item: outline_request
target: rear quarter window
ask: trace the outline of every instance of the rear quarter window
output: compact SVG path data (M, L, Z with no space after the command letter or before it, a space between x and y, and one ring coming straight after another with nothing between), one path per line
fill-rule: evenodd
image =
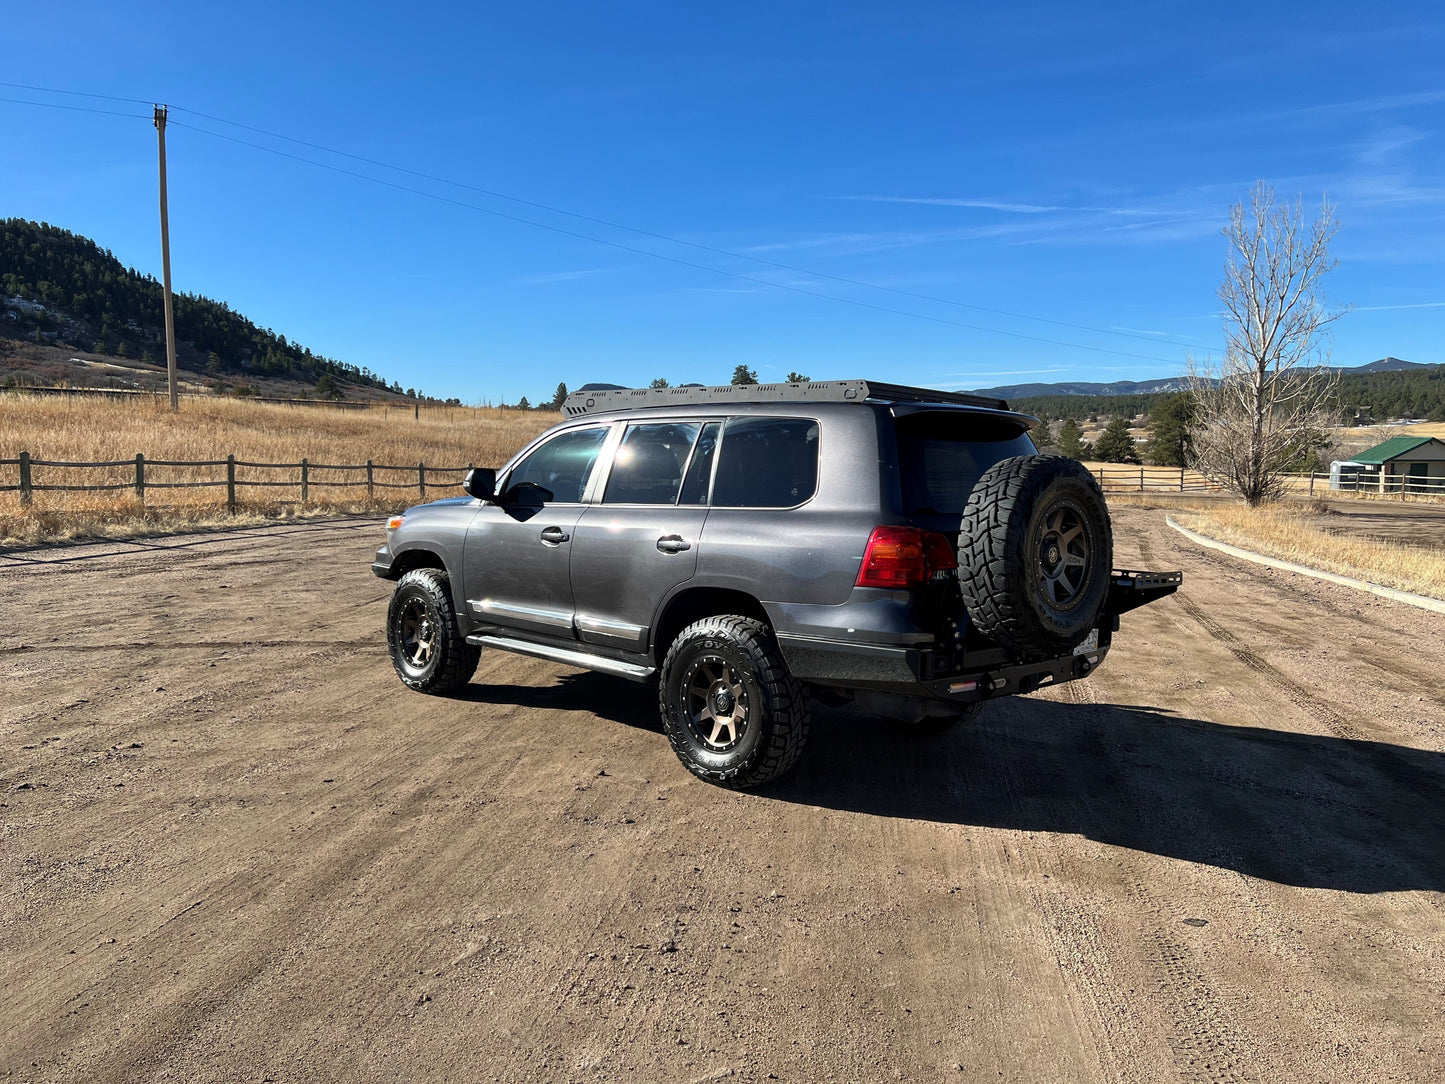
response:
M799 505L814 496L817 484L819 426L815 420L784 418L730 419L723 432L711 502L714 507L784 508Z
M910 415L895 420L901 495L905 514L961 514L979 477L994 464L1011 457L1037 453L1032 440L1014 424L985 415L943 411Z

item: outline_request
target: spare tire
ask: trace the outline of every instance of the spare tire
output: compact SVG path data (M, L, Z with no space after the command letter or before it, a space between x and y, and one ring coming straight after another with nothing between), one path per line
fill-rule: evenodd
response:
M1112 564L1112 531L1104 495L1090 472L1074 458L1055 455L1030 455L1003 460L986 471L974 487L963 514L958 547L960 588L970 621L981 633L997 642L1029 654L1056 655L1073 649L1094 629L1109 587Z

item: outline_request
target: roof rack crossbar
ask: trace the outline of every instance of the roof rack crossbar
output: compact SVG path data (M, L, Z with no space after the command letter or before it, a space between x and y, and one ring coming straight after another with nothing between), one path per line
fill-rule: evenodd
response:
M861 402L866 401L956 404L1000 410L1009 409L1005 400L959 392L951 392L861 380L837 380L816 382L634 389L617 388L574 392L567 397L562 407L563 418L630 409L675 405L780 402Z

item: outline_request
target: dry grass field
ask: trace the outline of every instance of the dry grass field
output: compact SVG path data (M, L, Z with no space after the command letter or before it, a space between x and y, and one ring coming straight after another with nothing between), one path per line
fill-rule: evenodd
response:
M213 461L232 455L245 462L356 466L367 462L408 467L406 472L375 472L378 485L414 483L419 461L438 469L500 464L532 436L560 420L555 412L441 406L401 407L378 404L362 410L257 403L236 399L184 399L175 415L162 402L10 395L0 398L0 459L16 460L23 449L35 460L78 462L130 461L124 466L95 469L35 466L31 478L36 485L109 485L125 487L98 493L38 491L30 508L21 508L17 492L0 492L0 540L31 542L74 537L125 536L206 523L224 517L224 488L165 488L166 483L224 479L224 467L146 467L147 495L144 508L133 493L134 457L142 453L148 460ZM238 494L242 513L251 517L391 507L416 498L416 490L381 488L369 502L360 471L330 471L317 467L305 506L293 486L240 487ZM296 480L299 470L248 468L237 476L269 481ZM427 496L451 493L461 474L455 470L432 477ZM18 485L18 466L0 464L0 487ZM338 480L359 483L345 486L328 485Z
M1215 501L1181 510L1175 517L1182 525L1214 539L1272 557L1445 600L1445 548L1387 540L1350 530L1349 517L1333 509L1328 502L1287 501L1267 507L1253 509L1233 502Z

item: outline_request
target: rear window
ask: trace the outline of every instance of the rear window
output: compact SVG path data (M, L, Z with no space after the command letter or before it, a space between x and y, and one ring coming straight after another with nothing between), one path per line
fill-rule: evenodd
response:
M792 507L810 499L816 490L818 455L818 423L810 419L763 418L759 419L731 419L724 430L717 464L712 503L716 507Z
M958 411L938 411L902 416L895 423L904 514L961 513L978 478L990 467L1003 459L1037 452L1031 440L1014 425L992 417Z

